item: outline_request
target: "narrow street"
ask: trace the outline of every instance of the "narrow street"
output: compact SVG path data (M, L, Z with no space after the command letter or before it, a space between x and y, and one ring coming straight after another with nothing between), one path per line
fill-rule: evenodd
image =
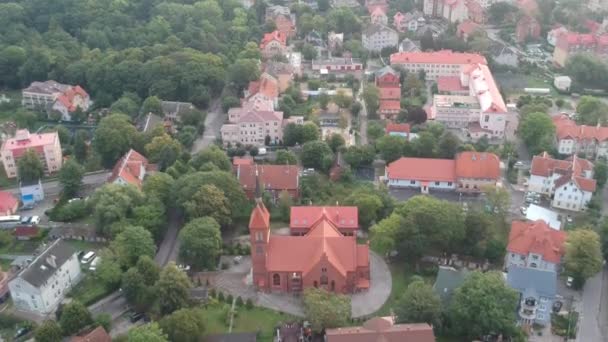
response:
M606 336L608 336L608 317L607 313L608 307L608 294L606 288L608 284L608 270L605 265L601 272L588 280L584 287L582 295L582 301L578 303L577 308L580 314L579 321L578 332L576 342L596 342L606 341Z
M192 154L196 153L200 151L214 143L216 139L220 137L220 130L225 120L224 114L222 112L220 99L218 97L211 105L207 113L205 120L205 129L203 135L198 137L195 141L192 148Z
M367 129L368 119L366 106L365 102L362 97L364 83L362 80L359 90L357 94L357 98L362 106L359 115L359 120L360 132L359 130L360 138L360 145L368 145Z

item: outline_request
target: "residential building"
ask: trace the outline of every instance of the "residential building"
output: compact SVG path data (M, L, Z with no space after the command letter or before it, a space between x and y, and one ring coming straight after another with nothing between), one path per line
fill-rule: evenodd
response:
M121 185L132 185L140 189L142 188L144 178L147 174L155 169L155 165L149 164L147 158L131 148L115 165L112 172L108 180L108 182Z
M72 121L71 114L75 112L78 108L83 111L87 111L91 103L88 93L78 85L74 86L62 84L52 80L42 82L32 82L29 87L22 90L22 105L28 109L47 112L50 116L52 112L57 112L61 114L61 120L66 121Z
M29 150L33 150L38 156L43 165L45 174L50 174L60 171L63 159L60 141L57 132L41 133L35 133L31 134L27 129L22 129L17 131L14 137L5 140L0 148L0 154L7 178L14 178L18 176L18 160Z
M354 206L292 206L290 210L290 233L294 236L303 236L309 233L321 218L323 217L333 224L340 233L345 236L355 236L359 227L358 220L358 208Z
M439 297L443 305L448 305L455 290L461 286L469 275L470 273L467 268L458 269L448 266L441 266L440 264L437 274L435 282L433 286L433 290Z
M39 228L35 226L17 226L13 232L13 236L18 240L23 241L27 241L31 239L39 236L39 232L40 232Z
M407 158L403 157L389 164L386 168L386 177L389 187L414 188L419 188L422 193L428 193L432 190L442 190L464 192L482 192L484 187L497 185L500 178L500 162L498 157L492 153L462 152L456 156L455 160L424 158Z
M327 59L316 59L312 61L312 70L315 74L315 76L325 76L331 74L335 75L338 77L343 77L350 74L354 75L356 78L360 78L363 73L363 65L361 60L353 58L332 57Z
M575 155L566 160L560 160L552 158L546 151L543 154L533 157L528 184L529 190L540 193L552 198L551 205L556 208L577 211L585 210L592 196L596 189L596 182L593 178L593 171L594 165L586 159L579 158Z
M357 244L356 236L344 236L332 221L327 211L321 210L319 218L304 236L288 236L272 235L270 229L270 214L261 200L261 186L258 179L256 187L256 205L251 215L249 226L251 245L252 273L252 281L257 290L268 292L278 292L301 293L304 289L314 287L338 293L350 293L370 289L369 245L365 244Z
M292 67L294 75L302 76L302 54L299 52L288 52L287 54L287 58L289 62L289 63Z
M466 0L423 0L423 11L425 16L444 18L451 23L462 22L469 19L468 9Z
M557 276L556 272L538 269L513 266L508 268L507 279L507 285L520 293L520 298L518 310L519 322L523 325L530 325L534 324L547 325L551 322L551 318L553 303L556 297Z
M30 182L25 183L23 182L19 182L20 199L22 203L24 208L34 208L35 204L44 200L44 189L41 180Z
M293 78L294 73L293 68L289 63L285 63L276 61L270 61L266 63L264 70L265 72L276 79L278 83L278 92L281 93L285 91L292 84Z
M432 327L428 324L424 323L395 324L394 317L377 317L367 320L362 326L354 327L347 327L330 329L326 329L326 342L365 342L372 341L395 342L434 342L436 341Z
M399 43L398 51L401 52L421 52L420 47L410 39L408 38L404 38L400 44Z
M278 80L267 72L263 72L258 81L251 81L248 86L248 87L244 92L244 99L247 101L272 101L274 106L277 107L279 95L280 85Z
M410 125L406 123L404 124L396 123L392 123L388 122L385 128L385 133L386 135L395 136L400 136L406 138L406 140L410 140Z
M371 24L387 25L388 23L388 18L385 11L383 11L380 7L376 7L372 13L371 14Z
M568 155L581 154L591 159L600 158L608 158L608 127L579 125L565 115L553 116L553 122L556 128L556 141L558 153L564 155Z
M555 46L559 37L564 34L566 34L569 32L567 28L561 25L551 30L547 33L547 41L550 45Z
M448 128L465 130L472 139L476 140L484 136L488 138L500 139L504 137L508 115L509 111L487 65L479 63L480 64L471 64L461 70L459 87L454 76L438 76L438 90L442 93L453 93L456 95L434 95L430 118L442 123ZM463 95L466 89L469 94Z
M397 32L389 27L385 25L377 24L372 24L367 27L363 32L362 37L362 43L364 48L369 51L376 52L380 52L383 48L397 47L399 40L399 36Z
M271 5L266 8L265 17L266 22L274 22L278 31L287 37L291 37L296 34L295 20L295 16L291 14L290 8L285 6L275 5Z
M594 55L599 59L605 59L608 55L608 34L576 33L569 32L571 33L565 33L558 36L553 55L553 63L559 67L564 67L569 57L573 55L582 53Z
M543 220L535 221L512 221L510 234L508 239L507 252L505 259L505 268L509 268L513 266L526 267L557 272L563 256L565 252L565 243L567 235L564 231L556 230L552 228Z
M466 20L461 23L457 26L457 33L456 31L457 36L461 38L465 41L468 41L469 37L475 32L479 30L480 30L481 26L475 22L470 20Z
M232 167L237 179L241 185L248 199L255 199L256 176L259 177L260 184L264 193L268 194L273 202L277 201L283 192L287 192L291 198L295 200L299 199L299 180L300 168L296 165L272 165L264 164L258 165L254 163L248 164L242 164L238 163Z
M260 49L262 56L266 59L270 59L275 56L284 56L287 52L287 35L284 33L277 30L270 33L265 33L260 43Z
M238 121L226 124L221 127L221 136L224 144L235 144L240 143L244 145L264 146L268 136L270 144L277 144L282 141L283 133L283 112L273 111L260 111L252 110L239 117Z
M0 216L9 216L14 214L18 211L19 207L19 202L17 198L10 192L4 191L0 191Z
M358 8L360 5L358 1L356 0L331 0L332 7L337 8L341 7L354 8Z
M425 20L422 13L418 11L404 13L398 12L393 16L393 25L397 31L402 32L416 32L418 29L426 24Z
M79 336L72 337L69 342L111 342L112 340L110 336L102 326L99 326L87 333L80 334Z
M570 92L570 88L572 84L572 79L568 76L555 76L553 85L554 84L555 88L562 92Z
M379 100L379 106L378 113L382 119L393 119L398 115L401 108L400 102L401 94L400 73L399 73L389 66L387 66L376 72L375 83L379 90L380 95Z
M365 6L370 14L379 9L383 12L387 14L389 6L387 0L365 0Z
M517 42L521 43L525 42L529 40L539 40L541 32L541 27L539 22L534 17L530 16L524 16L517 22L515 34Z
M73 247L62 240L56 240L42 253L38 256L9 282L9 287L13 302L17 309L41 315L46 315L52 313L72 287L76 285L81 279L80 263L77 256L77 252Z
M426 80L435 80L439 77L444 76L453 76L460 77L463 70L468 68L472 64L478 64L487 65L487 60L481 54L452 52L451 50L444 50L432 52L399 52L390 55L390 64L393 66L397 65L410 73L417 73L421 70L425 70Z

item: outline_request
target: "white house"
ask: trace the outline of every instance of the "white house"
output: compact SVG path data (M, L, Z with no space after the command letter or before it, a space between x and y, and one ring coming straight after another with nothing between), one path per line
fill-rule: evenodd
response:
M380 52L382 49L390 47L397 47L399 40L399 36L397 32L389 27L385 25L377 24L372 24L367 27L364 31L362 35L362 41L363 47L369 51L376 52Z
M41 315L46 315L52 313L72 287L76 285L81 278L80 264L77 256L77 252L73 247L60 239L54 242L42 253L37 257L13 279L8 283L14 306L20 310L32 312Z
M513 221L512 224L507 247L507 254L505 258L505 269L514 266L525 267L551 271L557 271L562 258L565 252L564 244L567 236L564 231L553 229L543 220L535 221Z
M597 126L579 125L565 115L559 115L552 118L556 129L556 141L558 152L564 155L582 154L591 159L601 157L608 158L608 127Z
M554 79L554 85L558 90L566 92L570 91L570 88L572 84L572 79L568 76L556 76Z
M596 182L593 178L593 164L587 160L579 158L575 155L566 160L560 160L551 158L545 151L544 153L533 158L530 171L530 178L528 184L529 190L540 193L552 198L551 205L556 208L577 211L585 210L587 205L596 189Z

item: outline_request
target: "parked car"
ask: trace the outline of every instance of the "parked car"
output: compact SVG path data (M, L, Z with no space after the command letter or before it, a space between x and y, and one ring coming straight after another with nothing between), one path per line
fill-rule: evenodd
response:
M557 313L560 312L563 305L564 304L560 301L555 301L552 308L553 312Z
M573 223L573 219L571 215L567 215L566 219L567 223Z
M573 277L567 277L566 284L567 287L572 287L573 283Z
M133 323L137 322L139 320L144 317L144 313L140 312L133 312L130 316L130 322Z
M22 216L20 220L20 224L24 225L29 223L29 222L31 218L30 216Z
M90 272L91 271L95 271L96 270L96 266L100 263L101 259L102 258L98 256L94 258L89 267Z
M91 262L96 256L96 253L92 251L88 251L83 257L82 256L81 263L84 264Z
M14 339L20 338L20 337L24 336L31 331L31 327L25 326L20 328L15 332Z
M514 165L514 167L519 168L524 166L524 163L521 161L517 161Z
M526 206L522 206L520 209L521 213L524 215L528 214L527 213L528 208Z
M32 216L29 222L30 225L37 225L39 224L41 220L39 216Z

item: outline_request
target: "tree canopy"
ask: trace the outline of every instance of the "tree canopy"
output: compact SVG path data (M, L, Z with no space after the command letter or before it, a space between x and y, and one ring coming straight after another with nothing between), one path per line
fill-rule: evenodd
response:
M199 269L205 268L212 269L216 267L218 258L221 252L222 242L219 224L211 217L203 217L192 220L184 226L180 232L179 236L181 243L179 253L181 258L194 268Z
M566 253L564 259L564 267L566 272L574 278L577 287L581 287L587 279L591 277L601 270L602 264L602 254L599 234L590 229L577 229L569 233L565 246Z
M312 329L317 332L320 332L324 329L339 327L344 326L348 323L351 313L350 297L339 294L331 293L323 289L309 288L304 291L303 301L305 313L307 318L311 323Z
M17 162L18 174L20 181L25 183L32 182L36 182L41 179L44 174L44 167L37 154L34 150L28 149L24 154Z

